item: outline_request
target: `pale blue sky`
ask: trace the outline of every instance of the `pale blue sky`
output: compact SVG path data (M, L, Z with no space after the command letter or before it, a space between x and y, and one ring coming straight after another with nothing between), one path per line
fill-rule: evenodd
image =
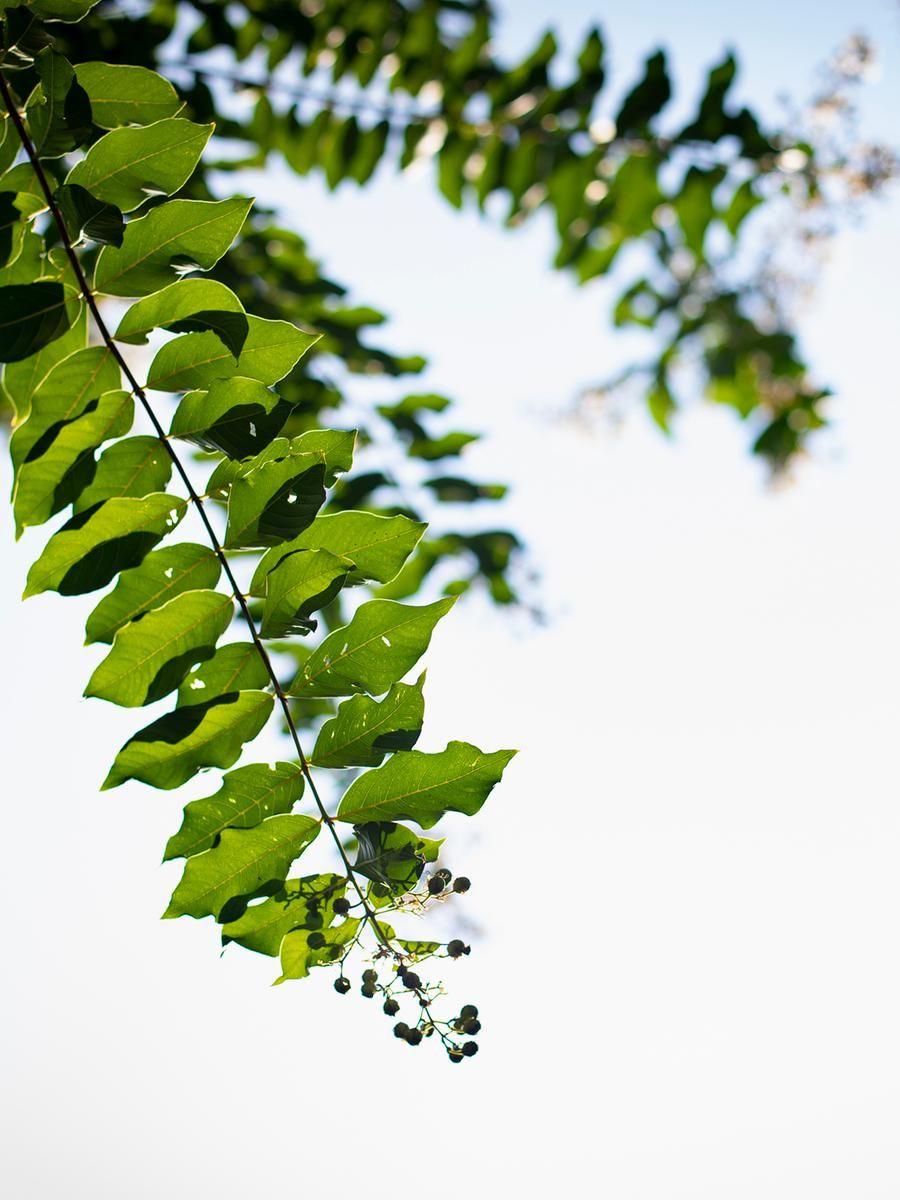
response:
M392 314L391 344L433 356L427 384L458 397L463 416L490 434L470 455L472 471L514 483L507 516L529 539L553 622L542 630L468 603L442 625L430 656L426 750L455 737L523 750L477 822L449 821L450 865L475 881L465 907L483 925L470 958L446 974L454 996L482 1007L484 1052L459 1071L395 1043L380 1012L352 995L338 1001L325 978L270 990L271 963L249 955L219 957L206 923L156 921L176 875L156 863L185 798L132 787L98 795L111 744L134 730L134 715L77 698L97 655L79 646L88 601L17 597L42 533L2 549L7 688L6 986L1 997L9 1105L0 1134L15 1200L181 1200L270 1194L338 1200L361 1187L374 1200L397 1195L398 1174L436 1200L602 1195L605 1200L894 1200L900 1188L896 1133L900 1116L900 978L894 949L900 908L897 733L900 599L894 286L900 263L896 195L840 239L817 299L803 318L804 339L822 375L836 384L835 429L785 492L769 491L730 415L700 406L685 417L671 445L637 412L619 434L582 435L545 415L616 356L603 286L580 292L546 268L551 240L540 223L511 237L436 200L431 184L384 177L365 194L281 176L266 181L335 275ZM781 89L804 93L813 69L850 30L864 28L880 42L884 74L866 103L872 133L894 134L900 7L887 3L633 3L609 5L602 18L622 87L634 77L640 55L662 40L692 88L728 42L740 50L744 94L765 109ZM503 41L520 51L546 22L546 5L510 3ZM565 34L578 34L598 6L567 1L552 10Z

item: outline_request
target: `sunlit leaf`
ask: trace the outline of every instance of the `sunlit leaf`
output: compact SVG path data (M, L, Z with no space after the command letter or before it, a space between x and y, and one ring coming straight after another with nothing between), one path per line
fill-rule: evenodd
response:
M350 563L324 550L294 551L267 575L267 589L260 630L263 637L273 638L314 631L318 624L311 614L329 604L340 590L351 567Z
M320 767L340 769L357 766L378 766L389 752L412 749L420 735L424 716L424 672L414 685L395 683L382 701L359 695L346 700L340 706L336 716L325 723L319 732L310 761Z
M213 381L207 391L193 391L184 396L176 409L170 429L170 436L182 438L208 450L218 450L233 459L242 459L255 455L277 435L287 417L289 409L279 396L257 380L238 378Z
M211 657L189 672L179 688L177 702L179 707L205 702L217 696L240 690L262 689L270 683L269 674L256 646L251 642L236 642L219 646Z
M105 130L124 125L147 125L175 115L183 106L172 84L156 72L137 66L99 62L88 62L75 65L75 71L78 81L89 97L94 123Z
M284 936L297 929L324 930L334 921L334 901L346 893L347 878L334 874L323 874L288 880L276 894L248 907L242 916L222 926L222 943L236 942L246 948L272 957L277 956Z

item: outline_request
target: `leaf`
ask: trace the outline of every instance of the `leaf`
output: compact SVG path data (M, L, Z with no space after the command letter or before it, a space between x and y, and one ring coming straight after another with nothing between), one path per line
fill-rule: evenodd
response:
M361 605L348 625L331 633L309 657L290 687L290 695L341 696L363 691L381 696L415 664L427 648L437 621L448 612L455 602L455 598L445 598L429 605L413 606L386 600L374 600Z
M63 334L73 322L79 303L73 293L68 294L62 284L48 281L0 286L0 362L17 362L29 357Z
M282 941L280 950L282 974L274 983L279 984L289 979L305 978L313 966L328 965L338 960L346 947L355 940L361 921L356 918L348 918L336 926L322 931L296 930L285 935ZM308 945L311 932L321 932L326 944L314 949Z
M262 884L284 880L290 866L316 837L320 828L319 823L306 815L275 815L249 829L223 829L217 846L188 859L182 879L174 892L163 917L172 918L184 915L200 918L209 915L216 917L233 897L255 893Z
M15 430L10 440L10 455L17 471L26 460L46 450L48 444L67 423L82 413L91 402L104 393L119 389L121 380L118 364L105 347L93 346L77 350L53 365L33 393L29 419Z
M410 940L398 938L397 943L409 960L414 963L430 958L442 947L441 943L432 941Z
M194 589L213 588L218 581L221 568L218 558L209 547L192 543L183 543L151 551L139 565L123 572L114 589L100 601L88 618L86 626L86 640L88 644L96 642L111 643L117 630L131 621L137 620L152 609L159 607L178 595Z
M29 416L35 391L59 362L74 352L86 346L87 338L87 309L83 304L72 325L63 335L34 354L18 362L6 364L3 370L3 388L13 408L18 422L24 422Z
M204 767L230 767L239 757L243 743L253 739L266 723L273 705L273 696L261 691L244 691L216 698L207 703L176 709L148 725L123 746L102 786L103 790L116 787L133 778L154 787L168 790L178 787Z
M436 861L443 841L424 838L404 826L389 822L369 822L353 827L359 845L353 871L389 888L395 896L413 889L421 876L426 863Z
M304 778L300 768L293 763L279 762L271 764L251 764L226 773L217 792L210 796L190 802L185 808L181 828L168 840L163 861L181 857L190 857L212 848L225 828L251 828L272 815L288 813L303 794Z
M179 707L197 704L230 692L265 688L270 682L268 671L255 645L251 642L237 642L218 647L212 656L189 673L179 687L177 701Z
M122 246L125 226L122 214L118 208L95 198L84 188L76 184L63 184L56 191L54 197L71 240L76 244L84 238L106 245Z
M143 296L157 291L185 271L212 268L227 250L245 222L253 200L237 197L218 202L175 200L153 209L145 216L127 224L121 248L107 247L100 252L95 270L95 289L101 293L119 296Z
M310 762L320 767L341 769L356 766L378 766L389 752L412 749L420 735L424 716L423 688L425 677L424 672L414 685L399 683L393 685L384 699L379 701L358 694L341 704L335 717L326 722L320 729Z
M34 64L39 83L27 100L26 115L29 129L35 148L42 159L57 158L69 153L86 141L91 131L92 120L91 107L87 94L77 81L72 67L62 55L49 46L36 57Z
M84 158L71 169L65 183L81 185L99 199L115 205L123 212L133 211L151 196L170 195L181 187L192 174L213 131L214 125L199 125L182 118L167 118L148 126L119 128L107 133L91 146Z
M171 476L172 462L162 442L156 436L140 435L121 440L106 448L97 462L91 481L81 492L74 504L74 512L82 512L112 497L141 497L164 490Z
M321 461L325 467L324 484L331 487L339 473L349 470L352 464L357 432L338 430L311 430L294 438L276 438L251 459L240 461L223 461L219 463L208 481L207 492L224 498L233 482L248 475L259 467L275 461L303 455L311 455Z
M267 385L275 384L290 372L303 355L318 341L321 335L306 332L285 321L273 321L249 315L249 330L241 352L237 357L224 348L218 337L209 332L190 333L166 343L157 353L149 370L147 386L155 390L180 391L205 387L215 380L242 376L257 380Z
M325 499L324 476L325 464L313 454L298 454L266 462L235 481L230 492L225 544L229 548L273 545L292 537L311 523Z
M450 810L471 816L478 812L502 775L504 768L516 752L508 749L486 754L468 743L452 741L443 752L431 754L413 750L396 754L382 766L364 774L353 782L341 801L337 814L339 820L355 823L374 821L394 821L404 818L412 820L424 828L430 828Z
M129 392L112 390L92 401L84 411L61 427L44 452L30 455L17 473L13 496L17 536L27 527L42 524L74 499L82 489L76 485L74 492L66 487L73 471L86 460L92 471L94 464L90 452L108 438L121 436L128 432L133 419L133 401ZM40 442L32 450L41 450Z
M212 381L207 391L192 391L181 399L172 421L169 435L189 441L207 450L219 451L234 459L242 459L256 454L276 436L288 415L289 408L276 393L270 392L260 381L238 377L233 379Z
M205 279L185 279L174 283L154 294L133 304L121 320L115 335L116 340L134 344L146 343L148 333L158 327L179 332L194 330L210 330L217 335L225 348L233 355L238 355L245 342L249 326L243 306L231 289L217 281Z
M155 702L177 688L194 664L211 656L217 640L225 631L233 618L234 604L232 597L212 590L196 590L183 593L145 615L139 622L132 622L120 629L115 637L113 648L93 672L84 694L88 697L96 697L127 707L136 707Z
M671 96L671 85L668 75L665 54L661 51L656 51L646 59L644 76L624 99L615 120L617 135L622 138L635 133L645 133L652 119L664 108Z
M72 23L81 20L96 4L99 0L26 0L27 8L39 18L50 21L55 20Z
M348 559L354 564L355 571L349 582L365 579L386 583L393 579L417 544L428 525L401 516L385 517L366 512L350 511L317 516L311 525L297 537L267 551L257 565L250 588L252 595L265 595L266 575L288 554L300 549L325 549L340 557Z
M296 551L281 562L267 577L267 591L260 631L262 636L268 638L284 637L294 633L304 634L315 631L317 623L310 615L331 602L341 589L352 564L324 550L309 551Z
M105 586L118 572L138 565L150 549L180 521L188 506L184 500L161 492L142 498L113 498L88 514L79 514L51 538L40 557L29 570L23 599L50 589L64 595L82 594Z
M242 916L223 925L222 932L223 946L234 941L250 950L271 956L278 956L284 936L297 929L322 930L334 921L334 901L346 893L347 878L334 874L321 874L286 881L283 888L273 896L247 908Z
M184 106L172 84L156 72L139 66L112 64L101 62L86 62L74 66L78 81L89 97L94 123L105 130L124 125L147 125L175 115Z

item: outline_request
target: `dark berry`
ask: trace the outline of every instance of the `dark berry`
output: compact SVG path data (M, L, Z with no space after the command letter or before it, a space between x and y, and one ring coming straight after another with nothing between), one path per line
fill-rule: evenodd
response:
M477 1054L479 1048L477 1043L473 1041L468 1041L462 1045L462 1053L467 1057L471 1057Z
M427 1007L430 1002L428 998L422 995L419 1000L420 1006L423 1008Z
M376 971L372 969L367 969L362 974L362 981L365 983L375 983L378 977Z
M437 876L433 876L429 880L427 885L428 891L431 895L439 895L444 891L445 885L444 881Z
M350 989L351 985L350 980L342 976L334 981L334 987L336 991L342 994L346 994Z
M370 983L364 983L360 989L363 996L367 998L373 998L376 993L376 989L374 985Z
M399 1011L400 1005L394 998L387 998L383 1005L383 1011L389 1016L394 1015Z
M405 971L401 974L401 979L405 987L411 990L415 990L421 986L421 979L415 972Z
M471 885L470 880L466 877L461 876L456 878L453 884L453 890L457 893L463 893L468 891Z
M460 939L452 939L447 946L447 952L452 958L457 958L470 952L470 947L466 946Z
M451 1062L457 1063L462 1061L464 1057L462 1050L457 1047L453 1047L448 1050L448 1056Z
M307 939L307 944L309 948L314 950L322 948L326 943L326 938L321 932L312 932Z
M409 1030L404 1039L411 1045L415 1046L422 1042L423 1035L420 1029L414 1028Z
M333 909L336 914L340 915L344 915L349 912L351 906L349 901L343 897L338 897L333 904Z
M406 1038L410 1030L409 1026L403 1021L396 1023L393 1029L394 1036L398 1038Z
M446 884L448 884L452 878L451 872L445 868L441 868L435 873L435 877L440 878Z
M461 1010L460 1017L464 1019L473 1019L478 1017L478 1010L476 1006L472 1005L465 1005Z
M476 1019L471 1019L466 1021L463 1026L463 1030L466 1034L474 1036L481 1030L481 1022Z

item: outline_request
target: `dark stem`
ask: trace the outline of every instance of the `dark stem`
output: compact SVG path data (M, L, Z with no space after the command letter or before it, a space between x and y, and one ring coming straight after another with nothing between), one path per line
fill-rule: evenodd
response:
M253 643L264 665L279 702L304 775L322 819L330 831L347 873L360 898L366 917L379 941L397 957L398 953L391 945L366 897L350 863L332 818L323 804L301 744L288 699L279 681L266 648L260 637L246 598L236 579L201 498L152 407L143 388L138 382L107 327L86 277L36 150L26 129L5 75L0 70L0 93L38 180L61 239L67 257L104 344L119 366L141 404L157 436L164 446L200 517L214 552L221 565L250 632Z

